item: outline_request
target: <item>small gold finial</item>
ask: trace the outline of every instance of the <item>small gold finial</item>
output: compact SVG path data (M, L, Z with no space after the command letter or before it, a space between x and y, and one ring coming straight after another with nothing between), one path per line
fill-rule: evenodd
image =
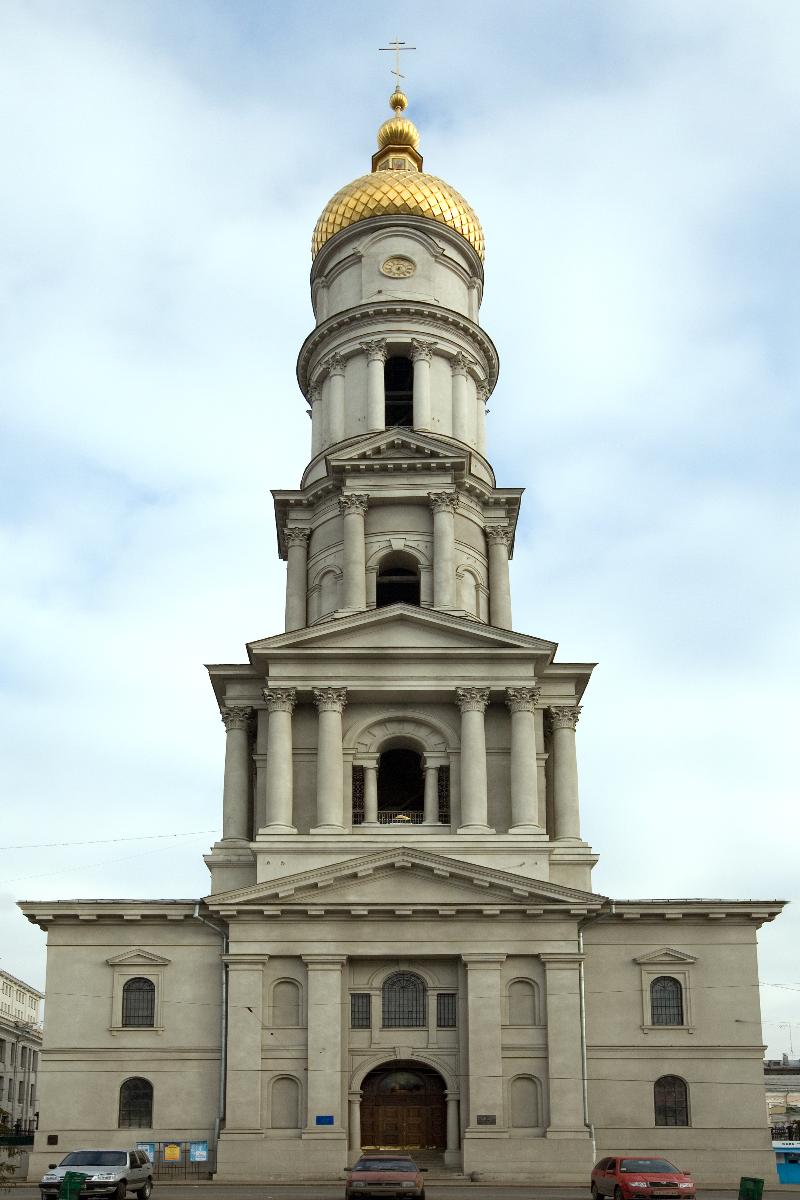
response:
M395 113L403 112L408 106L408 97L403 93L398 84L396 87L389 100L389 104Z

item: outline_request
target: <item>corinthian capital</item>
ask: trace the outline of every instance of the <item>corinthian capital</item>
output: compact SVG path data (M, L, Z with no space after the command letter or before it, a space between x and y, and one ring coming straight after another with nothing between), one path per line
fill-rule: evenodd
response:
M345 361L342 355L337 352L333 352L325 361L322 365L329 376L340 375L344 375L345 371Z
M246 730L248 726L248 722L252 711L251 707L221 707L220 712L221 718L227 732L233 730Z
M461 712L476 711L483 713L488 705L490 692L488 688L472 687L456 688L457 703Z
M277 689L263 688L262 693L263 697L267 705L269 712L281 711L292 713L296 703L296 689L292 688L275 688Z
M477 391L478 399L485 405L488 399L490 393L488 385L485 383L479 383L477 386Z
M359 343L361 348L365 351L368 361L376 361L385 362L388 356L387 343L385 339L377 339L364 341Z
M347 688L324 687L312 689L314 702L319 712L342 712L347 702Z
M287 545L307 545L311 535L311 530L305 527L297 527L293 526L284 528L284 537Z
M485 527L485 534L487 541L491 544L501 544L508 546L510 542L511 535L508 527L504 525L494 525Z
M541 688L537 686L513 688L506 688L506 705L511 713L520 712L534 712L541 693Z
M340 510L344 515L351 513L365 514L367 510L369 502L369 498L367 494L349 493L345 493L340 496L338 501Z
M467 376L471 365L471 361L465 353L458 351L451 361L451 370L453 375L460 375Z
M412 361L422 360L430 364L433 352L437 344L435 341L429 341L418 339L412 339L411 344L412 350L411 355Z
M567 706L550 706L549 710L553 727L557 729L575 729L578 721L582 706L577 705Z
M429 492L428 497L430 505L434 513L439 512L448 511L455 512L459 505L459 497L457 492L453 491L445 491L441 492Z
M322 396L321 390L321 386L319 382L315 382L310 386L308 400L312 407L321 400Z

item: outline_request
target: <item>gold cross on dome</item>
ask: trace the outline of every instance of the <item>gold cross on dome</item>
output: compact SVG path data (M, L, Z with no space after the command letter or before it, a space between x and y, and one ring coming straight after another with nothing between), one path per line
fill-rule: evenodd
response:
M399 80L404 77L400 70L400 56L402 51L412 50L416 50L416 47L410 46L403 42L397 39L388 46L380 48L380 51L393 51L395 54L395 67L389 69L396 77L396 83L399 90Z

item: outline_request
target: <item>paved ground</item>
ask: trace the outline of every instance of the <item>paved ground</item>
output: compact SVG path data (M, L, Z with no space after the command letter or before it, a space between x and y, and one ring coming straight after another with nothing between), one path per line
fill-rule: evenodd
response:
M343 1184L254 1185L226 1184L203 1181L199 1183L184 1182L156 1184L153 1200L162 1192L165 1200L214 1200L335 1200L343 1200ZM527 1185L501 1185L491 1186L455 1180L451 1182L433 1182L426 1185L427 1200L457 1200L462 1194L472 1200L521 1200L521 1195L534 1200L589 1200L588 1189L531 1187ZM38 1188L25 1184L14 1186L10 1194L11 1200L39 1200ZM737 1200L737 1190L721 1191L705 1190L698 1192L698 1200ZM786 1186L763 1193L772 1200L800 1195L800 1187Z

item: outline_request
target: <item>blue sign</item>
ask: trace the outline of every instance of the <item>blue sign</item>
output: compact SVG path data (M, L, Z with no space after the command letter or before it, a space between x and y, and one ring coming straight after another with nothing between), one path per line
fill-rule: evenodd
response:
M195 1141L189 1143L189 1160L192 1162L204 1162L208 1161L208 1141Z
M156 1156L156 1142L137 1142L136 1147L138 1150L143 1151L147 1154L151 1161L154 1161Z
M327 1115L321 1115L317 1114L315 1118L315 1124L318 1126L334 1125L334 1116L329 1114Z

